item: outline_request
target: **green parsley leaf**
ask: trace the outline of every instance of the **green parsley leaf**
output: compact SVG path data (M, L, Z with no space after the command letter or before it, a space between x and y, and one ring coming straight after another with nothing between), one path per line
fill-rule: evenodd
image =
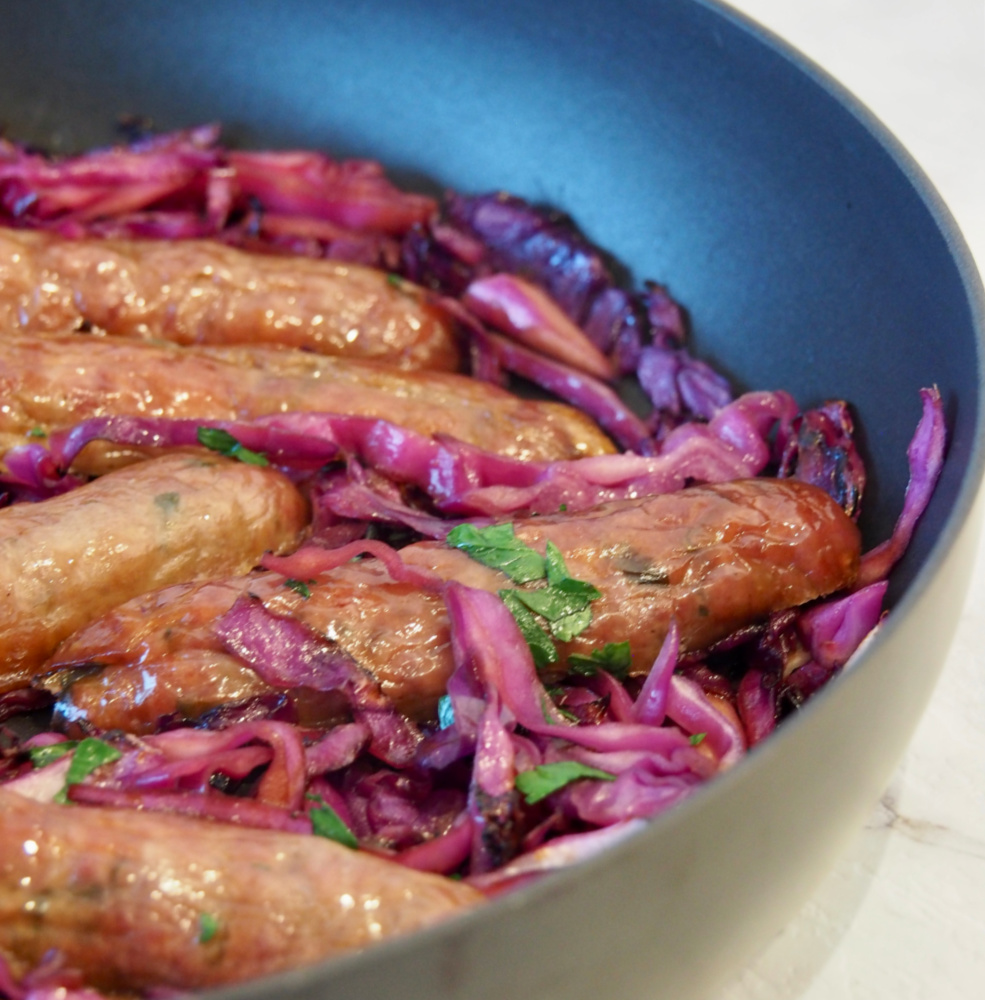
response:
M209 913L201 913L199 921L199 928L198 943L204 944L213 939L218 932L219 928L219 922L217 917Z
M699 733L689 736L689 743L693 746L698 746L703 742L707 735L707 733Z
M352 849L358 849L358 840L352 831L333 808L325 802L321 796L309 794L307 798L318 803L317 807L308 812L314 834L337 842Z
M232 434L221 428L198 427L196 433L199 443L208 448L226 456L235 458L245 463L260 466L265 466L269 464L266 457L243 446Z
M591 608L587 607L581 610L551 621L551 630L553 634L559 641L566 642L580 634L590 625L592 618Z
M306 599L310 598L311 594L310 587L303 581L292 578L286 578L283 585L297 592L301 596Z
M555 586L563 581L571 579L561 553L556 544L548 540L545 547L545 569L548 585Z
M538 671L543 669L549 664L558 661L558 653L550 637L540 625L536 618L522 602L519 596L521 592L509 589L499 590L499 595L509 609L532 653L535 666Z
M67 754L75 750L78 745L78 741L64 741L59 743L30 748L28 752L32 765L36 768L42 768L60 759Z
M528 804L534 804L578 779L589 778L610 781L615 780L615 776L607 772L573 761L561 761L537 766L532 769L518 773L515 780L516 787L523 795Z
M103 765L118 760L122 756L121 752L109 744L96 738L89 737L82 740L75 748L71 762L66 773L65 786L55 795L54 800L63 804L68 802L67 790L70 785L82 783L88 776Z
M36 426L30 429L26 432L26 436L30 438L46 438L48 435L44 427Z
M607 643L602 649L594 649L588 654L572 653L567 660L571 673L589 677L594 676L600 668L605 670L618 680L624 680L627 676L631 661L630 645L628 641L617 643Z
M513 591L517 596L529 609L552 622L587 608L590 600L584 593L570 590L561 586L534 589L527 591L519 590Z
M545 578L545 558L515 537L513 523L493 525L480 529L471 524L465 523L455 527L446 538L447 544L466 552L470 557L488 567L501 570L517 584Z

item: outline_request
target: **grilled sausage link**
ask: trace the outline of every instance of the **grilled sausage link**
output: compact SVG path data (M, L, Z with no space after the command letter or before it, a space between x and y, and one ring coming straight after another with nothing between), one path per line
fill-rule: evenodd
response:
M331 355L387 362L403 369L455 370L460 362L453 328L426 300L423 291L407 282L394 283L380 270L327 260L257 254L205 240L69 240L45 233L0 229L0 330L51 331L89 327L121 336L164 339L182 343L248 343L286 345Z
M56 430L92 416L119 415L239 419L289 411L322 411L386 419L424 434L445 433L487 449L525 460L568 459L614 451L612 443L589 417L564 404L523 399L495 386L451 373L398 371L388 366L325 357L302 351L255 347L191 348L74 334L47 336L0 336L0 394L6 404L0 414L0 446L25 443L27 436ZM94 442L86 448L76 467L91 474L134 459L136 451Z
M98 615L135 596L171 583L247 571L269 550L288 551L297 545L308 522L308 504L291 482L279 472L213 456L169 455L115 472L62 495L37 503L22 503L0 510L0 692L24 685L61 641Z
M219 986L302 966L433 924L481 901L481 893L462 883L412 870L319 837L246 828L161 813L42 804L0 787L0 953L9 959L18 975L37 965L54 948L67 968L79 970L87 983L99 989L129 991L162 986L183 990Z
M633 674L649 671L673 618L678 622L684 651L698 650L778 610L797 606L851 584L858 569L860 538L856 526L825 493L798 481L760 479L687 489L678 493L607 504L586 512L516 521L516 535L541 553L549 539L559 546L572 577L593 583L603 595L592 604L592 623L578 638L560 645L560 670L571 652L587 653L609 642L630 641ZM55 673L44 682L60 697L59 711L66 720L82 720L100 728L128 728L137 732L152 730L160 714L210 708L218 696L211 670L231 671L230 659L209 625L247 591L260 597L271 612L293 616L341 646L380 681L383 689L404 712L424 718L432 713L452 670L448 620L442 597L390 580L379 561L369 559L325 573L310 585L310 596L301 597L276 573L175 588L121 606L65 643L48 665ZM511 584L503 575L440 543L423 541L400 550L404 562L491 592ZM160 677L155 704L143 704L139 696L146 675ZM177 669L178 656L184 656L181 691L167 695L166 676ZM65 671L91 662L105 666L73 682ZM178 620L191 624L186 640L175 638Z

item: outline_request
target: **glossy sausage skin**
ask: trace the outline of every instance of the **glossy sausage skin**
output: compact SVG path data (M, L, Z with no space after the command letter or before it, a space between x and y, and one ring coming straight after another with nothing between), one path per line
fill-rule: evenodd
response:
M6 405L0 413L0 446L26 442L26 435L61 428L92 416L121 415L238 419L286 411L321 411L382 418L425 434L446 433L476 445L525 460L568 459L614 451L610 441L590 418L565 404L522 399L498 387L451 373L398 371L388 366L329 358L302 351L256 347L188 348L79 334L0 337L0 393ZM124 461L134 453L93 443L86 448L78 466L91 473Z
M121 336L164 339L183 344L253 343L292 346L325 354L385 362L406 369L455 370L460 362L453 327L425 299L422 291L409 283L392 283L385 273L366 267L326 260L255 254L210 241L64 239L47 233L0 229L0 330L41 332L88 327Z
M560 647L562 664L571 651L586 653L609 642L630 641L634 674L647 673L674 617L679 624L683 650L698 650L780 609L797 606L851 584L857 572L861 539L855 525L825 493L799 481L762 479L686 489L678 493L608 504L580 514L536 518L516 522L516 535L542 552L548 538L559 546L571 576L592 582L604 595L593 603L593 622L578 638ZM207 625L248 589L276 613L295 616L342 646L379 679L383 688L402 710L422 718L431 714L452 670L447 614L441 596L391 581L377 560L364 560L319 577L308 598L300 597L276 573L181 588L118 608L68 641L48 665L61 671L94 662L108 666L72 684L56 673L49 682L60 697L59 710L66 721L86 721L100 729L120 725L152 729L155 719L138 703L143 676L164 670L186 641L176 639L176 619L195 621L187 642L206 665L210 648L219 663L227 657ZM482 589L495 590L510 584L502 575L439 543L423 542L401 549L405 562ZM207 698L212 682L204 666L197 686L185 674L184 705ZM105 690L114 690L117 704L107 710Z
M481 894L463 883L415 871L319 837L245 828L167 814L38 803L0 787L0 951L21 975L56 948L66 968L81 971L87 984L103 990L131 990L165 986L183 990L219 986L306 965L432 924L481 901Z
M308 522L308 504L286 477L271 468L251 466L215 456L171 455L120 470L60 496L37 503L22 503L0 510L0 692L24 685L61 641L91 620L132 597L169 584L216 575L243 573L256 564L267 550L288 551L297 545Z

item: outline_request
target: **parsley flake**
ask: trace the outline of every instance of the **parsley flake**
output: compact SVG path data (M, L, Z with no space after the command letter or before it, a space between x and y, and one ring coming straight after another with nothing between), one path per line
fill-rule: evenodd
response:
M458 525L449 532L446 539L446 543L465 552L472 558L486 566L500 570L516 583L524 583L545 578L545 561L543 557L516 537L512 523L493 525L480 529L469 523Z
M689 743L693 746L698 746L703 742L707 735L707 733L699 733L689 736Z
M283 585L297 592L302 598L307 599L311 597L311 591L308 583L294 578L286 578Z
M609 781L615 780L615 776L607 772L573 761L560 761L553 763L540 765L516 775L515 784L528 804L534 804L575 781L585 778Z
M550 637L539 623L535 615L525 606L520 597L521 591L509 589L499 590L499 595L512 615L520 631L531 650L536 670L542 670L549 664L557 662L558 653Z
M93 737L88 737L79 742L75 749L65 777L65 785L54 797L54 801L64 804L68 802L67 790L69 786L82 783L88 776L103 765L118 760L122 755L118 749L103 741Z
M601 669L605 670L618 680L626 680L631 662L630 643L625 641L618 643L608 643L600 649L592 649L589 654L572 653L568 659L569 670L573 673L581 676L592 677Z
M60 759L75 750L78 745L78 741L64 741L59 743L30 748L28 752L33 767L42 768Z
M219 923L218 919L215 915L208 913L201 913L199 921L199 926L198 943L203 944L207 943L215 937L219 929Z
M352 849L357 849L359 845L356 836L335 810L319 795L309 794L306 798L319 804L315 807L308 811L308 815L312 823L312 830L314 834L334 841Z
M212 450L245 463L260 466L265 466L269 464L268 459L264 456L243 446L234 436L224 429L207 427L197 427L196 434L199 443Z

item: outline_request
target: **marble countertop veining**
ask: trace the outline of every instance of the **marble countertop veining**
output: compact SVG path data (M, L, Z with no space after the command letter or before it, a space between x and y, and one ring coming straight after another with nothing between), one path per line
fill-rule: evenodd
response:
M983 534L969 595L938 686L905 757L854 845L807 904L766 950L720 992L719 1000L969 1000L985 996L985 538ZM799 49L860 99L903 144L935 185L963 232L981 272L985 272L985 4L980 0L731 0L731 5Z

